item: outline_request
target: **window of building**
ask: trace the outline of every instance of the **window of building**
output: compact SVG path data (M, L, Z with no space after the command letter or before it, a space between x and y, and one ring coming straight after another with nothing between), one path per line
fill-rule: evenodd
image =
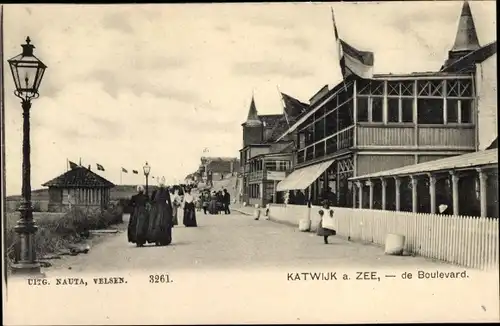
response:
M314 150L313 146L306 148L306 159L304 160L308 161L313 159L314 157L314 155L313 150Z
M305 147L305 143L306 137L304 132L300 132L302 133L298 133L298 140L299 146L298 148L300 149Z
M413 98L403 98L401 99L402 117L402 122L406 123L410 123L413 122Z
M352 109L352 101L349 101L345 103L338 109L338 124L339 128L338 129L339 131L349 127L352 126L353 122Z
M326 140L326 152L327 156L329 154L335 153L337 150L337 140L336 136L335 136Z
M298 150L297 157L297 162L299 163L303 163L305 158L305 150L300 150L299 152Z
M319 108L313 115L315 120L319 120L325 113L325 106L323 106Z
M443 99L419 98L417 102L417 115L419 124L444 124L443 113Z
M315 122L314 129L314 142L316 142L324 138L325 138L325 125L324 127L325 122L324 118L323 118Z
M472 123L472 100L470 99L462 99L460 105L461 103L461 123Z
M279 162L278 171L287 171L289 168L289 161L281 161Z
M325 145L324 141L316 144L315 144L314 148L315 154L315 158L319 158L324 156L325 154Z
M459 100L457 99L447 99L447 122L450 123L458 123L459 121Z
M372 117L371 122L383 122L383 97L372 97L371 102L372 100L372 107L371 111L372 113Z
M325 118L325 130L326 136L330 135L336 132L337 132L337 111L332 111L332 113L328 114Z
M399 114L400 116L399 98L393 98L391 97L387 99L387 112L388 118L387 116L387 121L391 123L395 123L400 122L400 119Z
M369 99L368 97L364 97L358 96L357 99L357 121L360 122L368 122L369 120L368 109L369 111Z

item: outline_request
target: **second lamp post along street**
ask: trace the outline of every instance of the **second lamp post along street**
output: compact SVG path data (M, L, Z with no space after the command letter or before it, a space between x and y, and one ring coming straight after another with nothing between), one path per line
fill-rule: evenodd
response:
M149 195L148 188L148 179L151 168L147 161L143 167L143 171L145 176L146 182L145 189L146 195Z

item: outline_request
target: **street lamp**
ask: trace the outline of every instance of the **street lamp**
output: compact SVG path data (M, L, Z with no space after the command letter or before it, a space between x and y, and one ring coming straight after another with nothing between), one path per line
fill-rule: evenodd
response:
M147 161L143 167L143 171L146 179L146 188L145 186L146 195L148 195L148 178L151 168L148 164Z
M38 90L47 66L33 55L33 46L29 37L27 37L26 44L22 44L22 53L14 57L8 61L14 81L16 89L14 93L21 101L23 113L23 139L22 150L23 154L22 171L22 198L19 210L21 217L15 228L15 232L18 234L20 242L20 252L16 253L17 255L16 263L12 265L13 273L22 274L36 274L40 273L40 265L36 259L36 254L34 246L34 235L38 229L33 220L33 210L31 200L31 182L30 149L30 116L31 100L38 98L39 96Z

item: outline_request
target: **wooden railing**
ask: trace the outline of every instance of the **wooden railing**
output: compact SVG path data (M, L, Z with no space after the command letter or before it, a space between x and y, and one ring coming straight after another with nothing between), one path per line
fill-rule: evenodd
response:
M356 129L357 140L355 145L358 147L399 147L453 149L475 149L475 130L473 126L440 126L418 125L417 127L405 125L393 126L380 126L358 125Z
M456 148L468 148L475 149L475 130L473 127L467 128L461 127L457 128L443 127L428 127L418 126L418 146L434 146Z
M388 234L399 234L405 236L404 248L406 252L451 263L461 266L482 269L498 269L499 259L499 219L474 217L416 213L380 210L358 209L335 207L334 217L337 234L342 237L357 241L383 246ZM289 205L276 205L272 204L270 210L270 216L272 220L288 223L297 226L300 220L311 217L311 227L314 232L320 220L319 213L320 207L314 206L309 209L305 206Z
M415 144L414 135L414 126L400 126L396 127L382 126L356 126L357 138L357 146L412 146Z

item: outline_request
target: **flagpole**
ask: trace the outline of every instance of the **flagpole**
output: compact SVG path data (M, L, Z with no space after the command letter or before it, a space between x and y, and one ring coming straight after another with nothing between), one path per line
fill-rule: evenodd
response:
M123 185L122 178L123 169L120 169L120 185Z
M288 118L288 114L286 113L284 99L283 101L283 96L279 88L279 85L276 85L277 87L278 92L280 97L280 101L282 105L283 114L284 114L288 127L290 127L290 124Z
M332 18L332 22L335 39L335 41L340 50L338 53L339 58L338 59L340 63L342 59L341 50L342 52L342 45L340 39L338 35L338 31L336 27L336 23L334 15L334 12L332 7L330 7L331 11ZM341 68L341 71L342 79L345 91L347 92L347 86L345 81L345 77L342 70L342 66Z

